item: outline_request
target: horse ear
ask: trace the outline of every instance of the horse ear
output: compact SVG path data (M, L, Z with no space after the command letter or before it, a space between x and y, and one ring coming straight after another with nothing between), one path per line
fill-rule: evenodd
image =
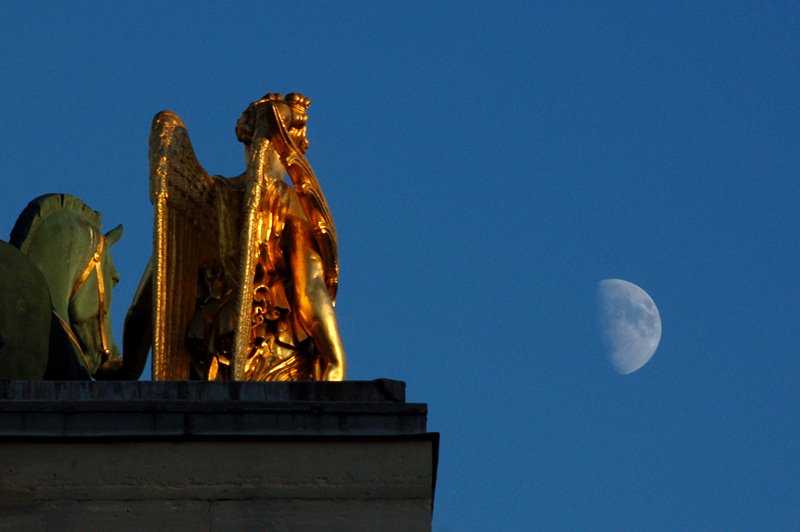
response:
M122 235L123 231L123 227L121 224L116 227L105 234L105 237L107 241L109 246L110 246L118 242Z

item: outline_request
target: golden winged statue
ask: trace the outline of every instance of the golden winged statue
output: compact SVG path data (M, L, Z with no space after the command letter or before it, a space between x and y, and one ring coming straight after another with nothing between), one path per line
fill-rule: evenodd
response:
M210 176L198 162L182 120L172 111L162 111L154 117L150 137L150 198L154 208L154 251L126 319L122 345L127 356L145 356L152 343L154 380L344 380L345 354L333 308L338 284L337 239L332 217L313 170L304 155L308 147L306 123L309 98L295 92L284 97L272 93L250 104L236 124L236 136L245 146L246 171L238 177ZM292 184L284 180L287 172Z

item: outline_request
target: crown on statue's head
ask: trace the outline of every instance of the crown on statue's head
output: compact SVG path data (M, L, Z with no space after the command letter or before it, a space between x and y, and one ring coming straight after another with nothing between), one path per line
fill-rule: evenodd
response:
M285 98L281 93L267 93L264 97L248 106L237 123L236 128L236 134L239 141L248 144L252 141L255 124L255 111L262 105L276 103L283 108L284 112L279 112L290 136L303 152L307 151L309 144L307 136L307 110L310 105L310 99L299 93L288 93Z

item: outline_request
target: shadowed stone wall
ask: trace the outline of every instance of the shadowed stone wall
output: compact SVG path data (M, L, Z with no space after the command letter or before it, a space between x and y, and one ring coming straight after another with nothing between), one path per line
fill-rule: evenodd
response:
M237 530L272 529L315 530L430 530L439 436L426 430L426 405L406 403L403 382L384 381L330 383L0 382L0 526L9 529L131 530L136 529Z

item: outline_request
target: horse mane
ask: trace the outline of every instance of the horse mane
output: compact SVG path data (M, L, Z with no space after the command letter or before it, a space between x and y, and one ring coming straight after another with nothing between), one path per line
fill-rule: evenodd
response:
M21 250L27 238L35 231L42 221L54 213L66 211L74 213L93 227L99 229L101 225L101 216L99 212L93 210L77 197L67 194L45 194L32 200L20 214L10 234L9 243Z

